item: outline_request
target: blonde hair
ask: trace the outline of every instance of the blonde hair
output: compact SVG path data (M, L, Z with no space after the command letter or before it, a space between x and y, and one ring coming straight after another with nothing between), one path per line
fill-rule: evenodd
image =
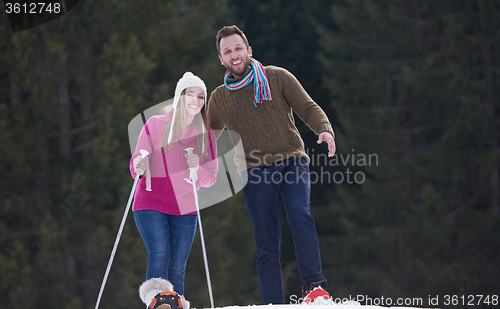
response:
M184 89L181 94L179 101L175 110L176 115L173 115L174 109L172 105L168 105L161 109L161 113L167 116L171 113L171 117L167 117L167 122L164 134L161 143L161 148L163 152L167 149L172 149L185 134L188 126L186 122L187 114L185 106L185 94L186 90ZM208 137L208 121L206 109L206 104L204 104L200 112L195 116L191 125L195 126L197 130L197 143L198 155L201 157L207 155L207 150L209 146ZM171 130L172 130L172 139L170 144L168 144L168 137ZM173 127L171 120L174 119Z

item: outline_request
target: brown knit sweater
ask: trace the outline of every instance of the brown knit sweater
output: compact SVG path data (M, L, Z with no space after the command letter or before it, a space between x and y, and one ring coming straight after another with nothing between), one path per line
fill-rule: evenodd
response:
M304 143L294 122L293 111L318 135L325 131L329 132L334 136L332 127L325 113L310 97L295 77L285 69L273 66L266 66L265 70L268 78L272 97L272 101L265 101L254 106L253 82L242 89L231 91L223 85L216 88L212 93L209 100L208 109L209 126L215 130L222 130L226 128L239 134L244 148L244 153L236 153L235 162L238 166L238 172L241 173L244 169L269 164L294 157L303 157L309 160L304 148ZM232 74L228 79L228 84L237 81ZM230 135L234 145L238 142L238 138ZM249 66L244 75L251 70Z

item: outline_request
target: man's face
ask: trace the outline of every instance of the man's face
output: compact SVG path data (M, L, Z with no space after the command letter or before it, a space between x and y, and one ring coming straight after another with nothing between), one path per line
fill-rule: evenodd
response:
M235 77L242 77L245 70L250 63L250 58L252 55L252 51L251 46L247 48L241 36L237 34L235 34L225 37L220 40L220 53L219 57L221 64L225 66Z

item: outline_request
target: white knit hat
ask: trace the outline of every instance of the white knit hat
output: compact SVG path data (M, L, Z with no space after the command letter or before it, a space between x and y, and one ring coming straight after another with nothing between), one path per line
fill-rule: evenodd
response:
M171 129L169 133L167 144L170 144L171 140L176 110L179 101L181 96L182 91L190 87L197 87L201 88L204 92L205 103L206 103L207 93L206 87L204 82L197 76L190 72L186 72L183 76L178 82L176 87L174 99L173 104L173 112L171 125Z

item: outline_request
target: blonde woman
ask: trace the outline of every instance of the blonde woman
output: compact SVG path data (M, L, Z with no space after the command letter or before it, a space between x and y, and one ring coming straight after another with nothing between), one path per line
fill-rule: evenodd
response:
M190 178L190 168L196 168L197 178L196 187L209 187L215 183L218 167L217 160L216 139L213 131L207 125L206 101L207 93L205 84L201 79L187 71L177 83L173 105L164 108L163 115L151 117L142 129L135 152L130 161L131 175L135 177L137 168L147 171L139 181L133 204L134 218L148 253L148 262L146 278L151 284L143 284L140 291L142 300L148 305L158 290L167 289L169 285L166 280L173 284L173 289L180 295L184 295L184 281L186 264L194 237L197 223L196 209L192 185L186 182L184 178ZM147 158L141 158L140 149L146 149L150 154ZM194 148L192 155L187 156L185 148Z

